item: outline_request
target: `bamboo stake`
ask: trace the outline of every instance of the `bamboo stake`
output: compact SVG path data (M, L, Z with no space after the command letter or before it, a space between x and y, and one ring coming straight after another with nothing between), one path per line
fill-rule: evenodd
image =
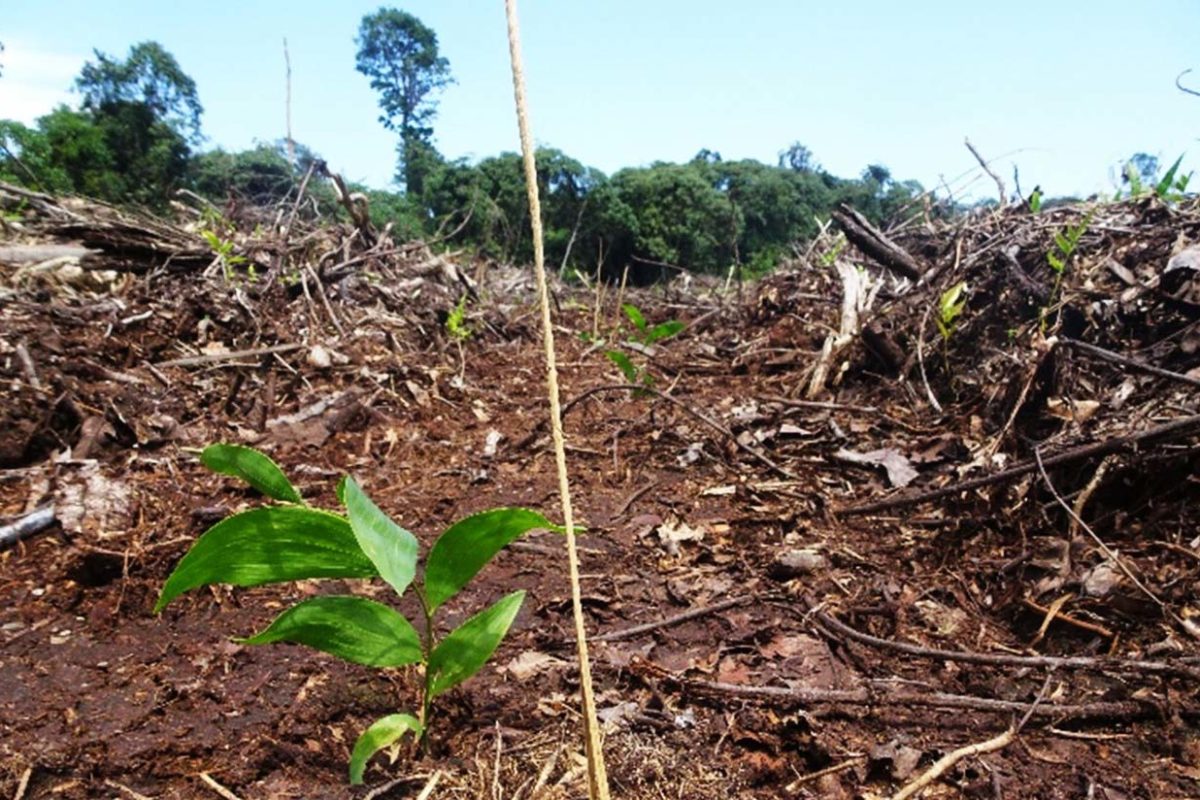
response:
M610 796L596 713L583 612L577 551L564 442L549 295L544 262L544 250L534 148L530 127L520 45L516 0L505 0L508 34L515 100L528 196L534 250L535 272L540 303L551 427L565 529L573 612L580 672L585 743L588 766L589 799L608 800Z

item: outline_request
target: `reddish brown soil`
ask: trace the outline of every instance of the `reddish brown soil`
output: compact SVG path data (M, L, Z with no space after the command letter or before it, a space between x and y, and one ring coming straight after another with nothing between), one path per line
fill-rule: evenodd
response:
M432 797L529 797L545 766L543 797L584 797L566 561L559 536L538 533L497 558L456 604L460 616L518 586L530 594L495 663L443 700L432 755L373 760L362 791L345 786L349 747L373 718L414 705L411 673L373 672L294 646L247 647L234 644L299 597L336 590L385 594L370 583L340 581L190 592L156 617L150 611L164 579L192 540L223 513L261 502L252 492L200 468L193 448L218 440L252 442L272 453L314 503L332 505L336 476L353 473L379 505L428 543L449 521L496 505L525 505L559 517L553 458L544 436L522 445L546 413L541 352L528 295L493 315L463 347L464 380L455 388L459 354L436 324L374 313L367 303L338 305L347 334L340 339L302 299L264 301L248 316L227 291L173 278L131 284L109 296L14 296L4 319L1 518L15 518L91 469L130 493L96 520L94 503L73 531L56 526L0 554L0 795L33 798L218 798L202 772L240 798L353 798L398 777L412 777L375 797L414 797L436 769L443 777ZM883 475L830 460L838 431L858 442L883 442L897 433L932 448L943 430L902 407L878 413L786 409L764 399L794 391L796 370L825 334L797 317L728 310L659 349L656 386L740 432L772 431L764 446L800 478L787 481L675 406L621 392L599 394L573 408L566 420L576 510L590 531L581 539L584 601L592 634L611 632L735 597L745 604L592 649L600 706L611 722L606 748L615 798L883 797L954 748L1001 734L1012 715L865 705L767 703L693 692L629 667L635 655L676 673L742 685L853 689L864 678L900 677L913 689L1033 702L1048 674L913 657L829 639L805 616L812 601L876 636L946 649L1097 655L1109 642L1061 622L1030 646L1042 617L1022 608L1031 538L1053 532L1021 529L973 500L969 516L921 510L837 521L828 508L885 492ZM1159 717L1029 726L1008 749L959 762L926 797L1156 798L1200 796L1200 740L1179 706L1193 691L1182 679L1065 672L1053 676L1046 700L1153 699ZM197 325L208 318L207 337L232 349L322 339L347 362L317 369L300 350L243 363L161 368L165 384L142 365L183 356L176 342L198 345ZM574 335L591 327L590 298L567 296L557 323L565 400L618 378L610 362ZM1121 633L1113 652L1132 655L1167 637L1170 625L1134 602L1106 622ZM781 551L814 545L826 563L810 574L782 582L771 569ZM350 389L355 396L313 423L281 431L263 423ZM708 308L646 292L636 297L649 318L695 320ZM880 398L880 379L860 364L845 400ZM655 531L675 519L703 531L703 539L665 546ZM523 681L505 667L530 651L559 659ZM39 372L42 390L29 389L11 347L24 341ZM1178 553L1162 566L1190 587L1196 564ZM787 788L797 778L856 759L844 770ZM492 428L504 435L494 458L483 455ZM760 409L740 422L734 408L753 401ZM70 446L73 460L50 460Z

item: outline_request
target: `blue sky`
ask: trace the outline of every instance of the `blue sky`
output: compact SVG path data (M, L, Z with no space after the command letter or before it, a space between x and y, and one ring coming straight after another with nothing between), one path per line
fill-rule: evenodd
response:
M971 170L975 163L962 144L965 135L990 159L1010 185L1014 161L1026 192L1037 182L1050 194L1110 191L1113 166L1137 150L1155 153L1168 163L1187 150L1185 163L1200 168L1200 100L1175 89L1174 76L1191 66L1193 87L1200 87L1200 4L1194 0L1077 0L989 3L942 0L924 3L666 0L521 0L524 45L535 138L605 172L658 160L685 161L702 148L772 162L789 143L799 140L835 175L857 175L867 163L883 163L900 178L916 178L929 188ZM138 0L3 0L0 116L30 121L59 102L75 102L68 88L92 48L123 56L136 41L158 40L198 82L209 145L238 148L284 135L284 36L293 58L293 133L352 179L385 187L393 174L395 138L378 124L376 98L354 66L354 38L360 18L380 6L374 2L210 2L201 4ZM415 14L436 31L457 82L441 94L435 144L448 157L478 158L518 147L501 0L414 0L394 5ZM993 192L986 178L968 187L978 197Z

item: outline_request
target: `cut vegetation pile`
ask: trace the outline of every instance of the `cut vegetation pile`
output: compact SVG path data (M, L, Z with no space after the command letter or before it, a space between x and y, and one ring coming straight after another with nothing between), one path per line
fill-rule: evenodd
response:
M957 748L1001 737L992 752L951 758L926 797L1190 797L1200 792L1200 538L1200 329L1200 203L1148 197L1086 207L1015 206L947 221L917 218L884 233L848 208L784 270L746 287L684 277L652 289L558 283L555 289L569 459L582 523L583 581L614 797L889 797ZM396 243L347 195L342 222L321 221L300 199L269 210L180 205L173 223L0 184L0 664L0 795L22 797L414 797L434 779L433 796L569 798L586 794L563 540L552 532L531 535L500 555L463 594L473 609L520 588L529 595L495 663L445 697L433 752L371 762L364 791L344 785L353 738L374 718L413 703L405 677L368 671L290 645L257 648L231 643L313 592L368 593L371 584L347 580L190 592L156 617L151 612L163 581L195 537L219 518L262 500L201 468L195 449L220 440L268 451L314 504L334 507L333 478L347 472L426 544L449 522L484 508L520 504L554 516L556 490L531 275L443 249L449 241ZM687 327L654 342L645 332L674 319Z

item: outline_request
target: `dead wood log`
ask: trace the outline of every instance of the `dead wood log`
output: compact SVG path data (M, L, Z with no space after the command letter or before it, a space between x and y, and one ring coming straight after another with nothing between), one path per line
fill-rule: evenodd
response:
M838 209L833 211L832 215L842 228L848 239L867 255L884 267L902 276L914 281L919 281L924 270L919 262L910 254L890 239L856 210L847 204L841 204Z

